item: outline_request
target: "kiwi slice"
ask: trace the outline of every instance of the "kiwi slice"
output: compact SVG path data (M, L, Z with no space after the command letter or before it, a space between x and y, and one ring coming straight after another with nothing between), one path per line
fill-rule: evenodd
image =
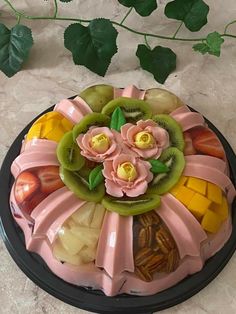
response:
M66 169L62 167L60 167L60 176L65 185L79 198L83 200L95 202L100 202L102 199L105 193L105 187L103 183L102 183L92 190L89 189L89 184L87 180L78 172L73 172Z
M92 86L88 88L81 92L79 96L89 105L94 112L101 112L102 108L110 101L114 98L114 90L112 86L108 85L100 84L102 85L98 85Z
M124 97L120 97L118 98L113 100L103 107L102 112L104 114L111 116L113 112L117 107L121 108L123 112L127 122L129 122L133 123L139 120L146 120L151 118L152 116L152 111L149 105L149 104L142 100L140 100Z
M160 204L161 200L159 196L155 194L144 194L144 195L137 197L133 198L125 197L121 198L117 198L111 197L106 195L102 200L102 204L107 210L116 212L123 216L132 216L141 214L152 210L160 206Z
M84 165L85 164L85 160L83 156L81 156L79 147L78 146L73 140L73 132L71 131L66 133L65 134L59 143L57 147L57 157L61 165L66 169L72 171L77 171L81 169Z
M87 114L79 123L74 126L73 131L73 138L75 142L79 134L84 133L86 133L88 129L92 126L109 126L110 122L110 117L107 116L107 115L99 113L90 113L92 114Z
M180 150L175 147L172 147L168 148L164 151L159 159L162 162L170 169L167 173L154 174L153 180L152 181L149 186L147 193L155 193L161 195L167 192L178 182L181 175L184 169L185 165L185 161L184 154Z
M180 125L170 116L165 114L160 114L152 117L153 120L158 123L158 125L166 130L169 134L171 145L169 145L177 148L181 151L184 151L185 143L182 129Z

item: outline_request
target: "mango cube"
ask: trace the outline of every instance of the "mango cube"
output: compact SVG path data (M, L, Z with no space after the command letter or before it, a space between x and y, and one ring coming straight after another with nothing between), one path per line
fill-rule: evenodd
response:
M180 186L175 196L178 200L186 206L188 206L190 202L194 196L195 192L189 189L184 186Z
M216 233L219 229L221 225L222 221L219 215L208 209L202 220L201 225L205 231L212 233Z
M207 193L207 197L212 201L215 203L220 204L222 203L222 192L221 188L216 185L209 182L208 181Z
M170 193L174 195L175 196L176 196L180 187L184 185L187 181L187 177L183 176L182 176L176 185L171 189Z
M195 193L189 204L188 203L188 208L193 214L195 216L198 218L200 218L205 215L205 214L211 203L212 202L205 197L198 193Z
M188 181L187 182L187 187L201 194L206 195L207 183L206 181L198 178L193 177L189 177Z
M226 199L223 195L222 202L222 204L221 205L214 203L212 203L211 207L210 205L210 209L217 214L218 214L222 221L226 220L228 217L229 213L228 204Z

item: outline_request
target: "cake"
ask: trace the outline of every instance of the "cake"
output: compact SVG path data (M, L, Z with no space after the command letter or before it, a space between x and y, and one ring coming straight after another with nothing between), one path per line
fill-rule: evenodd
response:
M202 115L193 111L171 92L156 88L144 91L132 86L121 89L106 85L97 85L88 88L72 99L63 99L50 111L40 116L33 124L25 136L19 156L12 162L11 170L14 180L10 197L10 206L13 217L24 233L26 249L40 255L53 273L67 282L84 288L102 290L106 296L114 296L123 293L141 296L154 294L173 286L189 275L199 272L203 268L206 261L223 247L229 238L232 230L231 215L231 206L235 196L235 189L230 179L230 172L224 148L216 135L207 125Z

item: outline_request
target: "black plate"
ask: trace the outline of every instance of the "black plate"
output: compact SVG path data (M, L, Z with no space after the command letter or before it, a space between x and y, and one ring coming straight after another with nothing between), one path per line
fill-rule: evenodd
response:
M199 272L186 278L175 286L154 295L142 297L123 295L116 297L107 297L102 292L84 289L65 282L53 274L48 268L44 261L36 254L26 251L23 234L20 228L17 226L12 217L9 206L9 197L12 184L13 178L10 172L10 167L14 159L18 156L23 138L33 123L38 118L35 118L18 136L10 148L2 165L0 176L1 187L0 194L1 205L0 210L0 230L7 249L16 263L20 268L33 282L52 295L63 301L79 308L100 313L136 313L150 313L167 308L182 302L195 294L202 289L217 276L227 263L233 254L236 248L236 215L233 215L233 231L231 236L227 243L220 251L207 261L203 269ZM231 178L234 184L236 183L236 156L228 143L221 133L208 121L209 127L217 134L225 149L231 169ZM42 113L50 111L54 108L52 107ZM232 206L235 210L236 204L235 201Z

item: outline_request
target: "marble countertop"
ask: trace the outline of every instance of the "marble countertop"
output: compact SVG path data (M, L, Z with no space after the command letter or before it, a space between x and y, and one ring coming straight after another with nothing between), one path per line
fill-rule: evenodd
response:
M117 86L123 86L134 84L141 88L159 87L150 74L141 70L135 55L135 50L138 43L142 43L143 39L127 32L121 31L118 41L120 49L118 54L114 58L106 77L102 78L82 67L74 66L72 62L70 52L63 48L63 33L66 23L62 22L38 21L30 22L26 21L26 25L32 26L35 43L30 55L30 59L21 72L9 79L0 72L0 165L13 140L27 123L39 113L61 99L74 95L88 86L103 82ZM150 40L151 47L158 44L170 46L178 55L177 69L167 80L164 87L172 91L182 98L185 102L201 112L219 128L236 152L236 90L235 86L236 76L236 44L235 40L230 39L225 42L221 58L210 56L204 56L192 52L191 43L173 43L157 40ZM75 308L60 301L46 293L29 280L19 269L15 264L0 239L0 254L1 258L0 267L0 313L8 314L21 313L27 314L34 313L82 313L89 313ZM217 278L198 294L181 304L162 312L167 314L174 313L189 313L194 314L213 313L217 314L224 313L231 314L236 313L236 254L231 260ZM82 0L66 4L60 3L60 14L77 16L76 11L83 18L102 16L109 17L118 21L122 19L127 10L115 0L88 1ZM236 11L235 0L227 0L227 5L220 0L206 0L211 9L209 16L209 24L201 30L203 35L215 30L223 31L223 26L236 17ZM160 10L149 17L142 19L133 13L126 22L132 26L154 32L160 31L164 34L172 34L176 28L177 22L163 18L163 4L167 1L160 1ZM53 1L23 0L11 2L18 8L33 14L52 12ZM9 26L14 25L14 20L10 18L6 6L0 0L0 10L3 14L0 19ZM190 36L189 32L184 28L179 32L183 36ZM236 27L232 26L232 31L236 32Z

